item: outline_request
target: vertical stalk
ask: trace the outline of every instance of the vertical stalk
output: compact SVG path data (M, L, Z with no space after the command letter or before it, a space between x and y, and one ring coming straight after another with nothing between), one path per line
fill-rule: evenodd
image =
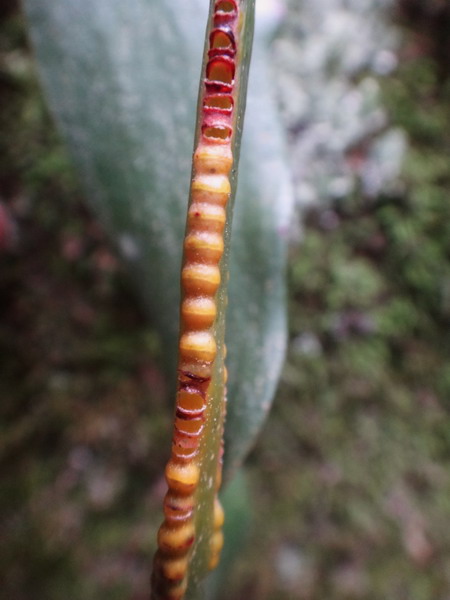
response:
M171 457L165 471L168 489L164 502L165 519L158 533L158 550L155 556L152 580L152 600L182 600L187 592L189 598L195 596L199 583L206 573L218 563L223 542L222 527L224 516L217 497L221 479L222 442L225 413L226 391L225 345L224 341L230 235L240 142L245 104L245 96L253 30L254 0L211 0L199 94L192 174L181 278L182 291L176 408Z

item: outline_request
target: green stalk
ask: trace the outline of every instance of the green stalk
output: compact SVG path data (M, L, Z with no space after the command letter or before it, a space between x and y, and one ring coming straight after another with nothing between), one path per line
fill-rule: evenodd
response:
M195 527L198 534L192 557L187 598L193 600L199 597L199 582L208 574L209 540L213 532L213 512L215 491L211 481L215 481L223 435L224 405L226 394L226 388L223 377L225 358L225 336L227 301L227 286L229 278L229 263L232 219L237 182L240 147L245 110L248 77L252 47L254 24L254 0L239 0L240 30L240 43L236 57L236 83L233 94L235 105L233 135L232 140L233 166L230 178L231 193L227 206L227 217L224 236L224 253L220 264L221 282L217 296L217 317L214 327L214 334L217 345L217 356L215 361L211 383L210 402L207 409L205 430L200 449L201 477L196 496L197 504ZM206 31L202 70L197 108L197 119L194 149L197 145L200 133L199 129L203 118L203 77L208 59L208 41L211 29L215 0L210 0L210 9Z
M206 34L197 110L197 119L188 214L185 236L182 275L182 297L178 367L177 406L171 458L165 471L169 489L164 501L165 519L158 533L158 551L155 557L153 576L153 600L181 599L187 586L189 599L198 597L200 580L217 564L222 542L221 524L217 520L216 494L220 486L223 437L226 398L225 355L225 321L232 218L238 166L254 20L254 0L211 0ZM220 286L215 294L198 285L198 279L186 279L186 272L200 266L220 270ZM199 307L204 301L216 314L211 320L198 317ZM194 418L191 411L193 401L202 403ZM182 510L173 508L183 502ZM204 423L200 426L199 410ZM196 307L187 311L186 306Z

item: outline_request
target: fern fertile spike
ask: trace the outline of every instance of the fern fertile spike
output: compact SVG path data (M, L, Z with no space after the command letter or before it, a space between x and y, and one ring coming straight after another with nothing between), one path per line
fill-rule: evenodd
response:
M215 327L217 315L217 292L221 284L220 266L224 250L224 234L227 218L227 206L231 192L231 177L234 160L232 148L236 124L235 96L239 85L235 80L240 52L240 38L242 23L241 0L216 0L212 11L199 106L198 136L193 157L193 167L181 279L182 301L180 314L181 332L179 341L178 386L171 458L166 468L166 480L169 488L164 501L165 520L160 529L152 579L152 600L182 599L188 583L189 566L195 535L196 511L196 492L201 478L199 452L209 407L211 380L219 374L220 384L223 389L227 373L222 363L214 370L218 350L222 362L225 349L215 340ZM225 517L217 496L211 516L212 527L207 568L214 568L218 563L223 542L222 526ZM220 485L223 448L221 448L215 470L210 472L213 488L217 494ZM225 413L225 397L218 415L218 426L222 432Z

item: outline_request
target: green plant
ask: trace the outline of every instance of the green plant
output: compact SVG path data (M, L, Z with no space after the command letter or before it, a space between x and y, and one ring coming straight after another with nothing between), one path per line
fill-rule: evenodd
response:
M25 3L40 66L42 78L52 108L80 172L92 204L114 239L127 264L143 302L163 340L164 359L170 379L174 380L177 344L180 260L186 205L190 148L201 24L198 14L207 8L202 3L194 1L182 6L134 0L126 5L112 7L106 0L95 3L74 1L60 7L49 0ZM243 145L242 170L230 256L230 280L227 342L230 372L224 468L227 479L241 463L267 414L280 369L285 347L284 268L286 242L284 234L288 225L291 202L276 119L267 92L269 85L264 69L263 40L259 39L254 62L255 90L259 111L250 118L248 139ZM246 2L239 2L240 11L251 10ZM215 453L219 451L217 431L214 435ZM240 116L234 126L238 133L241 129ZM219 303L224 307L225 299L221 291ZM225 8L234 6L234 2L224 2Z
M252 40L254 3L234 0L215 0L211 5L208 23L199 96L195 146L181 279L183 294L181 308L176 412L171 457L166 468L166 478L169 488L164 500L165 519L158 533L158 551L155 557L152 581L153 598L183 598L188 586L194 594L200 578L217 566L223 544L223 510L217 496L221 483L224 423L226 408L225 327L226 292L228 280L228 261L232 214L241 131L238 125L243 119L248 69Z

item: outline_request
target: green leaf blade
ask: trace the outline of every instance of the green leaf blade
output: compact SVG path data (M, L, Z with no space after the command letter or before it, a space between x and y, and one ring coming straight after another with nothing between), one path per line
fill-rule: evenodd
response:
M172 381L175 370L178 328L179 272L189 184L196 98L207 6L198 1L174 5L160 1L132 0L123 5L107 1L69 0L62 5L51 0L25 0L25 5L43 82L54 116L64 135L93 208L107 228L123 256L144 305L161 336L166 368ZM287 180L279 123L270 97L270 81L265 70L266 58L261 40L255 47L250 86L250 96L234 220L230 263L229 314L227 320L227 339L229 370L229 399L226 436L226 468L230 473L244 458L268 411L284 353L285 319L283 274L287 241L284 234L292 196ZM269 125L258 120L265 112Z

